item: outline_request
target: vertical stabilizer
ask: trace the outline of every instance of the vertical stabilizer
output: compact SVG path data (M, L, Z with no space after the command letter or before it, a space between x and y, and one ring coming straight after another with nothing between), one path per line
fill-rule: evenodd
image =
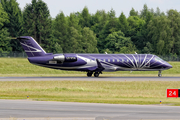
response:
M42 48L36 41L36 39L35 41L32 37L28 36L22 36L18 38L17 38L20 42L20 43L25 51L28 57L29 57L44 56L46 53Z

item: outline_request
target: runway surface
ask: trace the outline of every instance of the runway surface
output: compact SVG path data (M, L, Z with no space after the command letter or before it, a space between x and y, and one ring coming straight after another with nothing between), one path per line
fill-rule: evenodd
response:
M99 78L93 77L0 77L0 81L46 81L57 80L61 81L65 80L80 81L180 81L180 77L97 77Z
M21 100L0 100L0 117L3 118L7 118L11 117L16 118L31 118L29 117L38 118L48 118L46 117L53 118L81 118L101 120L108 119L116 120L123 119L179 119L180 115L180 107L172 106L149 105L130 105L112 104L108 104L86 103L78 103L56 102L35 101Z

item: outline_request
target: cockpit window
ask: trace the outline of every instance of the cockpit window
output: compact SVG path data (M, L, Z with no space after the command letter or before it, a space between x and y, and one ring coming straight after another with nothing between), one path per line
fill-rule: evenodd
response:
M157 61L159 61L163 62L164 61L160 58L159 57L155 57L156 62Z

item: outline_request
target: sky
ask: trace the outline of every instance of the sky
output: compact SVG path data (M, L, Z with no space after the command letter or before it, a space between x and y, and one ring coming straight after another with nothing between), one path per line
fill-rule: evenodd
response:
M111 9L115 10L117 18L118 17L119 17L122 11L127 17L128 17L131 9L134 8L135 10L140 12L143 8L143 4L147 4L148 8L153 8L155 11L158 6L160 9L160 10L166 13L168 9L175 9L178 11L180 11L180 0L43 0L47 5L48 7L52 18L55 18L57 14L58 14L62 11L67 16L71 15L70 14L70 13L81 12L86 5L90 13L93 14L95 14L97 10L104 10L107 12L111 10ZM31 3L32 0L17 0L21 9L23 10L27 3Z

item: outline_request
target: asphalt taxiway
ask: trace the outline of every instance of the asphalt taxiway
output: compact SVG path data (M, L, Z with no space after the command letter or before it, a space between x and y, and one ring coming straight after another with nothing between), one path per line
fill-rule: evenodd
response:
M0 100L0 117L3 118L31 118L29 117L38 118L80 118L89 119L94 120L92 119L101 120L108 119L112 120L127 119L179 119L180 113L180 107L174 106L149 105L131 105L113 104L109 104L87 103L82 103L60 102L53 102L39 101L17 100Z
M0 81L51 81L55 80L62 81L66 80L79 81L180 81L180 77L0 77Z

